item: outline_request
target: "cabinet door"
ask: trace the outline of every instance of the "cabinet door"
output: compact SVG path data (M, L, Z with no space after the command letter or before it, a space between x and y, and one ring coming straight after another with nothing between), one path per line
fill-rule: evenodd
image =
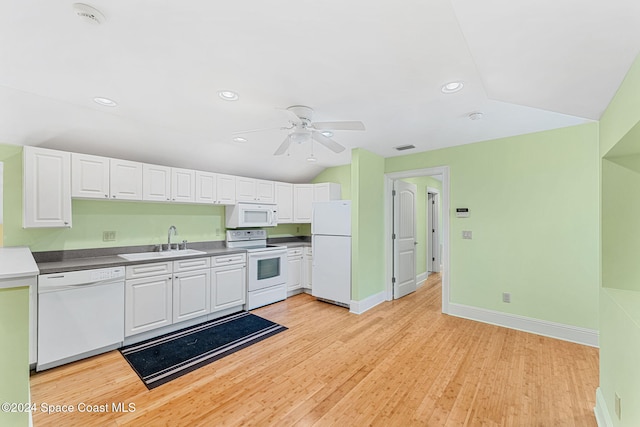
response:
M301 281L302 275L302 256L297 256L293 257L288 257L288 268L287 289L288 291L299 289L302 287Z
M313 190L314 189L312 184L294 184L294 223L310 223L312 216Z
M143 168L141 163L116 159L110 159L110 195L112 199L131 200L142 200L143 174Z
M125 284L125 336L129 336L172 324L172 275L164 275L139 279L127 280Z
M236 203L236 177L231 175L217 174L216 181L216 187L217 203L222 204L229 204L231 205Z
M177 202L195 202L195 171L186 169L172 168L171 185L171 200Z
M261 202L268 203L274 203L275 199L274 182L266 180L256 180L256 199Z
M174 277L173 286L173 323L205 315L209 313L210 303L210 269L201 270L177 273Z
M314 202L321 202L341 199L341 188L340 184L334 183L318 183L313 185L314 187Z
M303 284L302 282L303 287L308 289L312 289L312 259L311 248L305 248L305 254L303 260Z
M214 173L196 171L195 176L195 202L198 203L213 204L216 200L216 174Z
M241 305L245 303L246 285L246 267L244 263L241 265L232 265L210 269L212 273L211 280L211 312Z
M278 223L293 223L293 184L280 182L275 182L275 201L277 205L278 213Z
M85 198L102 199L109 198L110 162L108 158L83 154L71 153L72 198Z
M25 146L23 150L23 172L24 176L23 191L23 227L27 228L44 227L71 227L71 153Z
M240 177L236 177L236 202L246 201L253 202L257 200L256 189L256 180L252 178Z
M143 164L143 200L150 201L170 201L171 197L171 168L157 165Z

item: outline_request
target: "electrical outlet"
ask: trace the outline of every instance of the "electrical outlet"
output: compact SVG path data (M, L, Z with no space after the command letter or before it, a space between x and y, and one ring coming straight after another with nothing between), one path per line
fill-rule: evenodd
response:
M502 301L505 303L510 303L511 301L511 294L508 292L503 292L502 297Z
M465 231L462 231L462 238L465 239L472 239L472 231L467 230L463 230Z
M103 231L103 241L107 242L108 241L115 241L116 239L116 231Z
M298 227L300 226L296 227L296 233L299 233L300 231L300 227Z
M616 394L615 392L615 413L618 419L621 419L621 399L617 392Z

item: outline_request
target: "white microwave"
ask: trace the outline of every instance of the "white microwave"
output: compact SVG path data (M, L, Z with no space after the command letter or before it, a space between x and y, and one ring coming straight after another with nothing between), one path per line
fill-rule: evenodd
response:
M277 204L272 204L237 203L236 205L226 205L226 228L261 227L273 227L277 226Z

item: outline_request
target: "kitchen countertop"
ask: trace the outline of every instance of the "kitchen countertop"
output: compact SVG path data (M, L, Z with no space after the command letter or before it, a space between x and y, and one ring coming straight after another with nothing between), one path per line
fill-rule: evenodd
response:
M40 274L58 273L72 271L101 268L110 267L171 261L179 259L190 259L247 252L243 249L229 249L225 247L223 248L210 248L196 249L205 252L202 254L183 256L167 257L143 260L130 261L115 255L110 255L91 257L83 257L64 259L58 261L40 262L37 264L40 269Z
M0 280L11 279L17 279L27 277L37 276L40 273L38 267L28 247L6 247L4 248L0 248ZM11 287L15 286L11 284L6 284L9 286L3 286L0 282L0 288Z
M161 262L180 259L190 259L239 253L245 253L246 249L231 249L226 247L224 241L214 241L210 242L193 242L188 244L189 249L194 249L205 253L187 256L166 257L131 261L118 256L118 254L123 254L145 252L152 252L157 247L153 245L107 248L84 249L38 252L32 253L36 266L36 274L45 274L58 273L81 270ZM295 238L279 238L269 239L269 244L274 244L291 248L311 246L310 239L303 237Z

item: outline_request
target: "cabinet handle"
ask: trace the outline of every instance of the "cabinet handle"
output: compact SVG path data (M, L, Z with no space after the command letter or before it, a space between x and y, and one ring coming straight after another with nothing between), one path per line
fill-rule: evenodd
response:
M116 196L114 195L112 195L112 198L116 198Z
M107 194L104 195L106 199L107 198L110 196Z

